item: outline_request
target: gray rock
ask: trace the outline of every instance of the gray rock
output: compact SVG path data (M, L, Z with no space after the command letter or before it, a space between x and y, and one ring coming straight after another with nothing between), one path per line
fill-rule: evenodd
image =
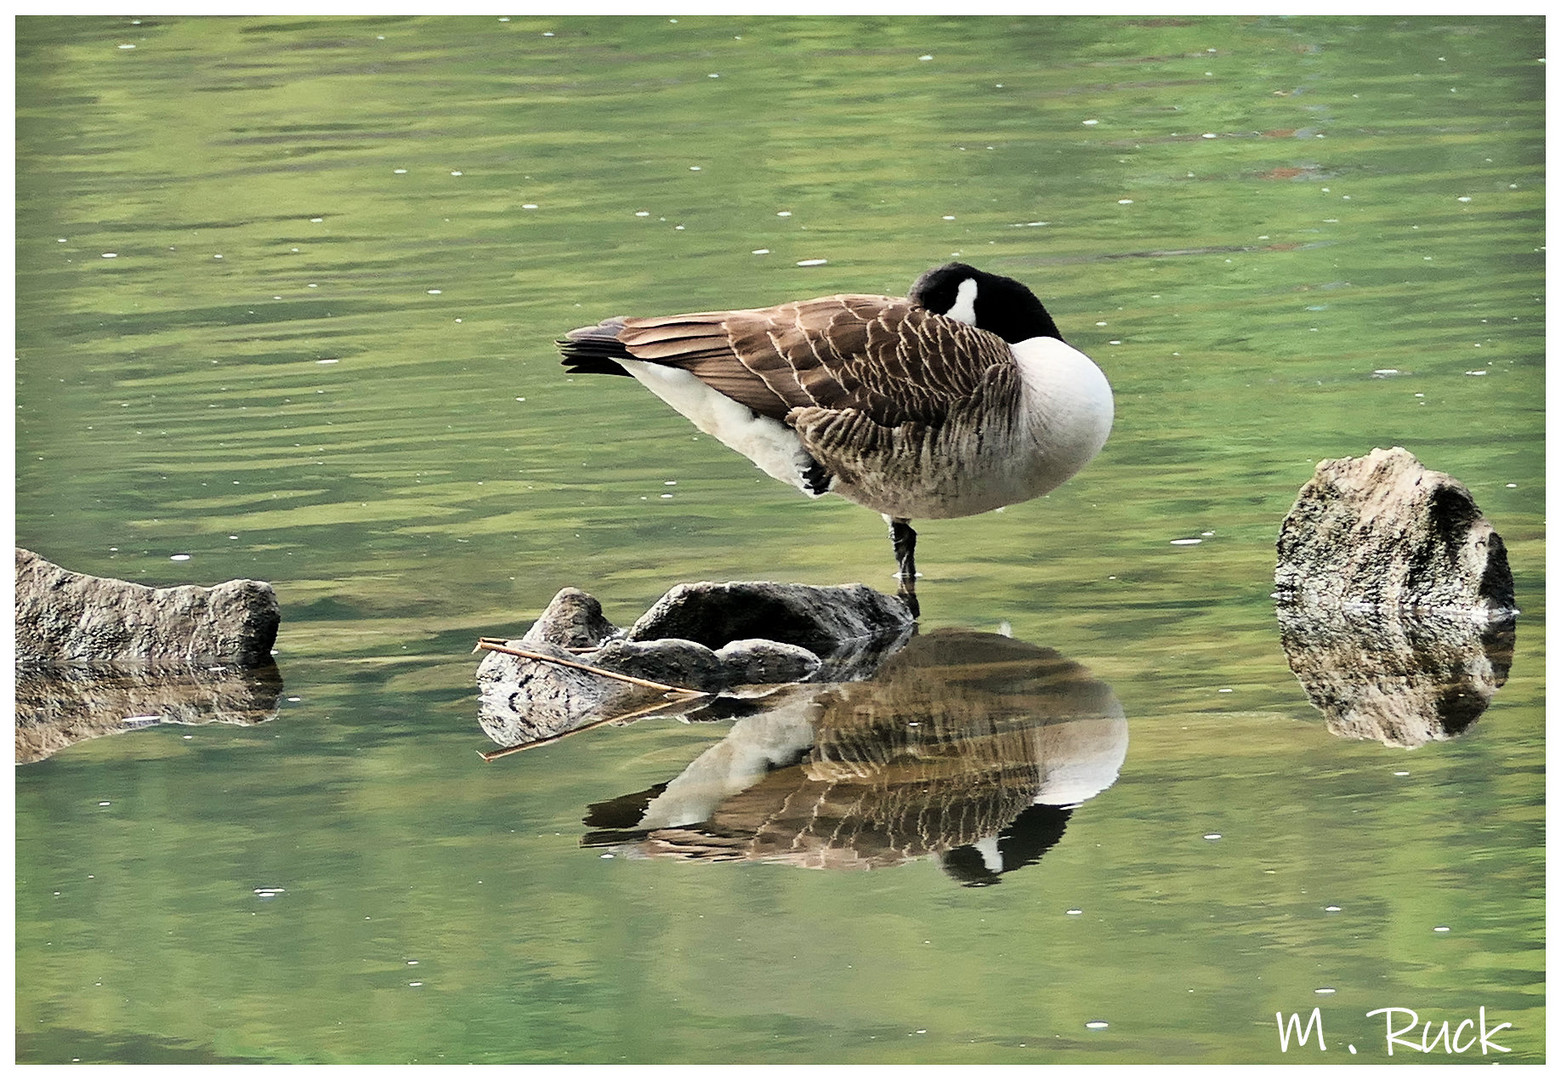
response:
M823 665L818 655L802 646L761 639L744 639L727 643L715 653L723 665L730 685L761 685L807 681L814 677Z
M702 582L676 585L635 622L625 636L630 640L651 640L668 637L688 638L715 649L737 640L756 638L802 646L813 651L832 651L840 644L895 634L914 625L914 619L904 602L860 584L827 587L767 582Z
M859 583L830 587L764 582L699 583L677 584L624 633L630 641L682 636L718 650L732 641L759 639L805 648L819 657L823 665L810 677L814 680L847 681L870 677L882 660L910 639L916 621L903 601Z
M271 585L260 581L232 580L209 588L191 585L158 588L77 573L62 568L25 549L16 548L16 660L21 664L104 663L135 661L256 665L269 662L280 620L280 608Z
M1276 598L1282 604L1400 608L1497 614L1514 610L1513 582L1504 544L1483 516L1466 487L1449 475L1425 469L1407 450L1397 447L1364 456L1320 462L1283 522L1277 542Z
M490 651L477 669L480 725L493 741L505 747L541 741L575 729L594 720L633 710L636 705L664 700L664 695L572 666L575 662L590 659L546 642L534 643L522 639L506 643L557 661L541 660Z
M621 631L604 617L600 603L595 597L576 588L566 588L559 591L543 613L521 639L530 644L547 643L570 649L596 648L610 638L617 636Z
M590 663L626 675L673 686L713 693L723 690L731 681L722 659L711 649L695 641L675 638L666 638L653 641L612 641L590 655Z
M493 740L508 747L537 742L606 719L655 711L684 713L713 706L710 698L694 699L665 691L670 686L714 696L739 687L784 684L827 677L834 681L864 677L911 636L915 623L904 603L860 584L830 588L756 582L684 584L674 587L621 637L593 597L577 589L563 589L523 637L505 646L538 653L538 658L491 650L478 667L481 724ZM580 664L663 685L647 687L579 668Z

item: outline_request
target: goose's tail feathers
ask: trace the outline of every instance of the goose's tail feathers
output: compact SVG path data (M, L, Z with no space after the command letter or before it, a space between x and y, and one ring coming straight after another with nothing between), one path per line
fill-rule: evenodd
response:
M627 371L616 362L620 359L630 359L631 355L619 339L625 325L624 317L613 317L593 326L579 328L571 331L557 343L563 356L562 362L571 374L603 374L628 375Z

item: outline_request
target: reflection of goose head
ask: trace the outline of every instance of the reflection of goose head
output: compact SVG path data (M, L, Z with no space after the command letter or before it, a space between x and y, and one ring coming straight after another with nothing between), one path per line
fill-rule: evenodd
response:
M776 707L738 721L724 738L663 787L592 807L587 845L633 842L642 853L709 859L751 859L814 867L873 868L937 855L951 874L971 883L988 883L996 874L1033 862L1060 837L1071 808L1113 784L1126 753L1126 719L1110 689L1057 653L999 636L965 631L938 631L915 638L866 682L794 687Z

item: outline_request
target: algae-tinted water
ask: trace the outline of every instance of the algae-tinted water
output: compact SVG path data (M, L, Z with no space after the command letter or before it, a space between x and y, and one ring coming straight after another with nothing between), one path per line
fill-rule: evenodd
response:
M1483 1008L1510 1053L1394 1051L1392 1060L1544 1060L1543 21L1532 19L80 18L24 18L17 23L16 541L69 568L157 585L253 577L273 582L283 605L279 715L258 726L151 727L74 745L16 773L16 1041L20 1061L502 1062L1063 1062L1388 1061L1383 1007L1457 1025ZM1117 425L1101 457L1060 491L1000 513L921 526L923 626L1006 633L1079 666L1119 701L1130 737L1116 782L1072 810L1045 855L986 888L967 888L933 856L862 872L655 858L580 846L589 807L669 782L731 727L646 719L484 764L470 649L477 635L519 633L561 586L585 587L625 624L676 581L768 578L892 587L890 549L878 517L838 500L806 501L696 431L629 381L564 376L552 339L603 316L753 305L840 291L902 292L922 269L954 257L1027 281L1114 383ZM1333 736L1288 667L1269 596L1277 526L1316 461L1398 444L1466 483L1507 544L1522 612L1508 681L1464 736L1411 750ZM1317 1008L1328 1040L1282 1050L1275 1017Z

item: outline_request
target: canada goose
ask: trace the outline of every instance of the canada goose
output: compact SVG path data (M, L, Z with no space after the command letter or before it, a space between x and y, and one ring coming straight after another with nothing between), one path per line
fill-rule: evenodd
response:
M1042 303L1024 284L956 262L929 270L918 278L905 299L873 295L835 295L763 308L642 318L614 317L570 332L558 344L571 373L629 374L708 434L748 457L767 473L815 497L831 491L878 512L889 522L902 598L916 615L913 518L960 518L1037 497L1061 485L1098 454L1111 428L1114 401L1107 379L1090 359L1065 343Z

